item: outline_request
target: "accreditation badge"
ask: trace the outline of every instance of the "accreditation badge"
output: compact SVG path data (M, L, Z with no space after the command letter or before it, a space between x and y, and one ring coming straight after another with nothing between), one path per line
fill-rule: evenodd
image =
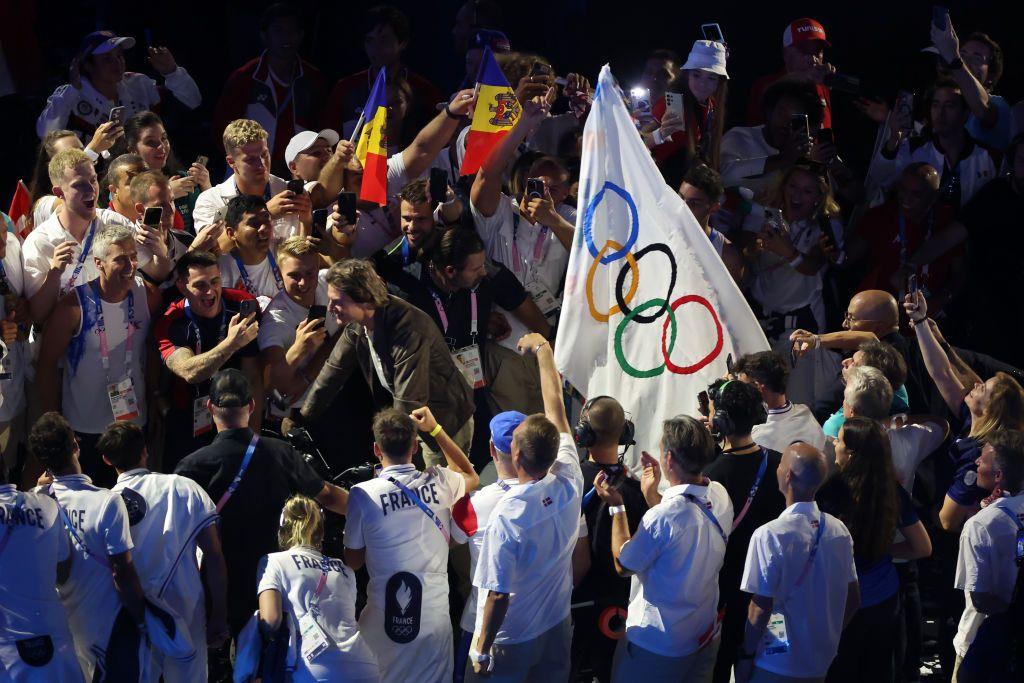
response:
M763 654L767 656L789 652L790 648L787 625L784 614L777 612L772 612L770 616L767 628L762 637Z
M478 389L484 387L486 383L484 379L480 350L478 345L473 344L451 352L453 359L462 374L473 389Z
M193 404L193 436L197 437L208 432L212 429L212 417L207 408L207 403L209 399L209 395L203 395L194 399Z
M560 309L560 302L543 283L538 280L534 280L524 286L544 316L548 316Z
M308 663L312 663L315 659L329 648L331 644L324 630L318 623L311 612L307 612L299 619L299 627L302 657Z
M133 384L130 377L126 377L118 382L107 384L107 394L115 421L122 421L131 420L139 416L139 408Z

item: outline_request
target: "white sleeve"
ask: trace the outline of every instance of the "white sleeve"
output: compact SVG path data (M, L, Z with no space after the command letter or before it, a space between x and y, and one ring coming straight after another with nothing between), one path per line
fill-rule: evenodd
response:
M748 546L740 587L745 592L769 598L774 598L779 587L781 561L782 556L778 548L771 548L772 542L764 526L755 530ZM780 561L773 563L773 557L777 557Z
M23 245L23 270L25 278L24 288L26 297L31 298L40 290L50 269L50 261L56 248L47 239L43 232L35 230L29 234Z
M995 585L992 574L994 573L991 561L992 539L987 530L982 524L969 520L961 533L959 547L954 587L971 592L987 592L992 591Z
M178 66L176 70L164 77L164 82L165 86L179 101L190 109L196 109L201 103L201 93L195 81L189 74L184 67Z
M646 571L662 552L664 546L661 536L658 514L653 507L645 513L635 533L621 548L619 552L619 564L624 568L634 573L642 573Z
M514 593L518 571L517 553L518 543L506 533L500 519L493 518L485 532L472 584L482 591L488 590L500 593ZM480 594L480 598L486 597Z
M257 569L257 580L258 582L257 595L267 590L276 590L281 594L283 599L287 597L287 591L284 587L284 582L280 567L277 562L272 561L270 555L265 555L259 562Z
M883 147L879 147L878 151L871 160L868 171L868 175L883 188L887 188L895 182L902 169L910 161L909 138L904 138L897 149L896 155L892 160L883 156Z
M356 486L351 489L347 507L344 534L344 547L356 550L365 548L366 544L362 527L363 512L362 507L368 495L364 490Z
M502 194L499 200L498 207L492 216L484 216L471 200L470 205L470 211L477 231L485 245L489 258L505 263L503 244L506 238L504 226L514 220L512 212L512 201L507 195ZM513 264L504 264L511 269ZM507 231L511 234L511 228Z
M210 188L201 192L197 198L192 214L194 225L196 232L213 223L217 209L225 205L219 193L219 187L215 185Z
M80 100L81 96L80 92L70 84L61 85L50 95L44 108L37 119L36 128L37 135L41 139L48 133L54 130L65 128L70 114L75 106Z
M406 166L402 152L390 156L387 160L387 186L389 195L397 195L410 181L406 170Z
M264 313L260 323L257 340L260 351L276 346L280 347L286 352L291 345L289 338L294 339L296 327L292 327L291 322L287 320L282 309L272 303Z
M122 496L110 492L107 504L101 513L99 528L103 537L107 553L111 556L121 554L130 550L134 547L131 538L127 512Z
M559 434L560 442L555 461L549 471L556 476L568 479L575 489L577 496L581 495L584 482L578 454L572 435L568 433Z
M447 467L437 466L433 466L427 470L431 475L441 481L448 490L454 504L465 495L465 480L463 476Z
M722 138L721 151L721 173L723 184L727 187L742 186L747 178L754 178L762 175L768 157L762 155L759 151L757 156L751 157L751 151L747 144L751 129L742 127L729 130Z

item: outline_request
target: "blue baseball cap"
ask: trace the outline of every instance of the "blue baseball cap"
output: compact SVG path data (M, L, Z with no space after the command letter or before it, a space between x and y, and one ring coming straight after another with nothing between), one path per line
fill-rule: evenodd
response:
M505 411L494 416L490 421L491 441L497 450L506 454L511 454L511 447L514 430L528 417L524 413L517 411Z
M506 34L497 30L485 29L481 29L476 32L471 41L468 49L482 49L489 46L494 53L507 53L511 52L510 42Z

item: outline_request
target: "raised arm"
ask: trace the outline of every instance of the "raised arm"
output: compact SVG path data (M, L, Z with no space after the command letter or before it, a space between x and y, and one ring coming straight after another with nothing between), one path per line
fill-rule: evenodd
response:
M188 348L178 348L167 358L166 363L170 371L190 384L199 384L210 379L228 360L234 353L255 339L258 334L258 323L253 315L245 318L235 314L230 321L227 334L223 340L210 350L199 354L195 354Z
M545 412L545 416L555 425L559 432L563 434L571 432L562 397L561 378L554 361L553 350L550 344L544 337L537 333L531 333L521 338L517 345L521 354L532 353L537 357L540 374L541 388Z
M457 93L447 106L447 110L441 112L422 129L413 141L402 153L407 175L410 179L419 177L430 165L441 150L448 144L463 118L471 112L476 101L476 95L468 89Z
M345 171L355 151L355 147L352 142L345 140L340 140L336 146L334 152L321 171L318 180L310 190L309 193L313 208L322 208L331 204L339 193L344 189Z
M939 390L948 407L955 413L959 411L968 390L961 382L949 359L943 350L930 325L926 322L927 314L927 305L923 294L917 291L916 295L908 294L904 303L904 307L914 325L915 332L926 368Z
M515 154L520 144L547 114L547 106L538 101L531 101L524 104L522 114L515 125L492 152L478 172L471 189L470 198L473 205L479 213L486 217L494 216L499 204L505 169Z
M412 411L410 416L420 431L430 434L435 438L445 458L448 468L457 473L464 479L466 493L475 489L479 483L479 478L472 464L466 455L437 422L427 405Z

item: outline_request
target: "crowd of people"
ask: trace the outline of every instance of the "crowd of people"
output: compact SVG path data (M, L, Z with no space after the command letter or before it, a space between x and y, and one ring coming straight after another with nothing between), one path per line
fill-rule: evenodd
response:
M808 17L780 26L783 69L728 97L730 46L711 34L684 53L649 45L640 86L626 93L640 136L747 299L772 348L743 355L707 387L704 414L664 420L655 452L624 460L636 434L630 406L565 385L553 361L560 312L581 303L562 296L575 233L582 133L594 94L587 76L515 48L495 2L471 0L459 8L452 33L466 78L437 85L402 61L413 32L401 10L383 5L364 11L366 67L331 84L302 56L305 16L287 4L270 5L259 21L264 51L232 73L212 111L213 142L163 123L161 105L198 109L203 97L194 79L165 46L146 47L154 77L124 69L136 38L99 30L84 37L68 75L37 117L39 148L26 215L0 219L0 680L25 681L699 681L920 681L925 674L959 682L1024 680L1024 349L1015 341L1023 324L1001 300L1021 288L1017 219L1024 204L1024 107L996 95L1005 57L985 32L958 35L952 16L937 11L931 22L932 80L884 99L831 97L857 88L829 62L827 27ZM476 72L492 54L515 94L513 124L474 174L460 175L473 111L484 103ZM386 204L362 201L361 107L382 68L386 74ZM879 125L865 168L844 161L845 133L833 127L833 107L848 104ZM174 155L175 145L206 151L189 165Z

